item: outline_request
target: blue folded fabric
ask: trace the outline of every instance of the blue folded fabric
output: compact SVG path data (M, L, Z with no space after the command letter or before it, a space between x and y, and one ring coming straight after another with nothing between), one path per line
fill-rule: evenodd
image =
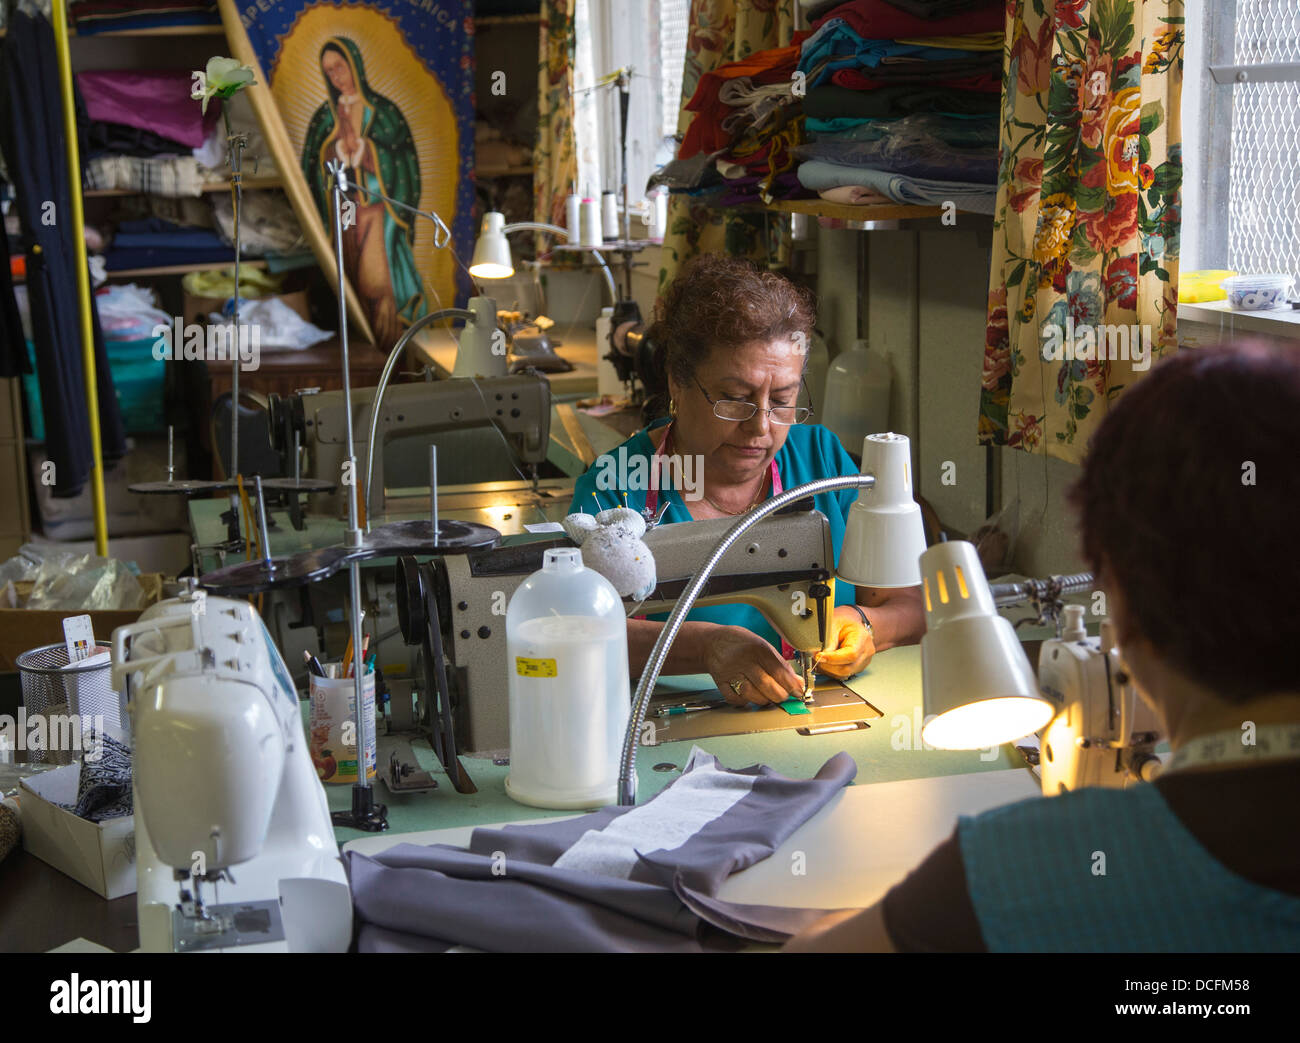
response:
M110 271L140 268L167 267L190 264L234 263L234 248L222 246L199 249L187 247L179 249L151 247L137 248L114 248L104 254L106 269Z
M827 22L803 43L798 67L804 74L809 86L815 86L829 79L834 70L850 67L876 69L885 58L909 58L924 61L971 61L973 52L913 44L904 44L891 40L862 38L845 20L836 18Z
M207 254L216 251L224 251L233 253L214 230L193 226L182 225L159 218L138 219L119 222L109 255L125 251L159 250L166 251L188 251ZM208 256L195 257L196 262L217 259ZM125 267L134 267L138 265L121 265Z
M819 192L829 189L847 186L862 186L872 188L900 204L934 206L951 201L961 210L993 215L996 201L996 186L970 182L948 181L907 176L902 174L832 163L821 160L809 160L800 165L797 172L800 183L809 190Z
M951 149L936 151L931 149L891 150L878 141L861 142L819 141L800 146L793 151L796 157L805 160L819 160L840 166L894 173L916 178L995 185L997 177L997 149Z

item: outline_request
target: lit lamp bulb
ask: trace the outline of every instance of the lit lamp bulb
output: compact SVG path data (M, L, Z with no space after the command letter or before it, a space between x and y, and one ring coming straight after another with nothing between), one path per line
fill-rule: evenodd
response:
M1039 693L1035 674L1011 623L998 613L974 545L963 541L951 541L933 546L920 557L927 630L921 642L924 716L936 715L921 729L924 742L941 749L984 749L1023 737L1042 728L1054 715L1057 707Z
M506 237L504 215L498 212L487 212L484 216L469 271L470 275L479 279L503 279L511 277L515 272L510 250Z
M874 486L861 492L850 509L837 568L838 578L855 585L882 588L915 587L921 583L918 560L927 547L921 510L914 498L911 478L910 440L905 436L893 432L868 435L864 440L861 473L875 476Z

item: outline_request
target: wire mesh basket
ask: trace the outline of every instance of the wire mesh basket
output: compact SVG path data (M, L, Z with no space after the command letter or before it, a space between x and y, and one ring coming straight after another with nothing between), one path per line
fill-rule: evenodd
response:
M31 718L38 714L45 718L43 749L35 749L29 738L27 760L37 763L70 763L81 747L83 726L99 723L117 729L126 730L126 720L119 694L112 688L112 659L92 664L70 665L66 646L60 643L47 645L24 652L16 660L21 682L22 698L31 729ZM108 647L96 641L95 652L108 652Z

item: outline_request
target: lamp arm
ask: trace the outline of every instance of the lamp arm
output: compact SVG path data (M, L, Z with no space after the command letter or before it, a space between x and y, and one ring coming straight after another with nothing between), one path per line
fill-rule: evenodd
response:
M570 237L569 231L561 226L539 222L518 222L505 225L501 232L507 235L516 231L542 231L562 236L567 241ZM610 294L611 303L617 303L618 295L612 273L607 262L599 250L591 250L592 255L601 267L603 277Z
M441 217L434 211L424 211L377 191L355 183L352 187L370 196L379 198L392 205L413 214L428 219L435 225L434 242L435 248L443 249L451 239L451 232Z
M364 502L366 510L366 531L370 530L371 481L376 433L381 406L391 375L413 335L432 323L447 318L460 318L472 323L477 317L469 309L448 308L426 314L410 325L395 344L389 355L381 372L372 402L366 449L366 465L364 491ZM352 406L350 400L346 405L350 416Z
M876 484L874 474L835 475L791 488L757 506L739 518L727 531L700 567L670 613L648 657L637 686L621 755L618 797L619 806L635 805L635 765L640 733L648 708L649 701L671 645L704 586L723 557L733 544L758 521L794 502L821 493L851 488L870 489Z

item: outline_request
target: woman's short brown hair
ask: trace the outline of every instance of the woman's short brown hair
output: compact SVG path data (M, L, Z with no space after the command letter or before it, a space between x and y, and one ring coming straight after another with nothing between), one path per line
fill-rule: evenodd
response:
M805 345L815 325L815 302L812 293L777 273L762 271L746 260L725 255L709 254L695 256L682 268L655 308L655 321L647 334L655 347L655 373L661 384L647 390L661 396L666 392L669 373L680 384L690 383L698 366L707 360L713 350L734 350L751 343L803 337Z

